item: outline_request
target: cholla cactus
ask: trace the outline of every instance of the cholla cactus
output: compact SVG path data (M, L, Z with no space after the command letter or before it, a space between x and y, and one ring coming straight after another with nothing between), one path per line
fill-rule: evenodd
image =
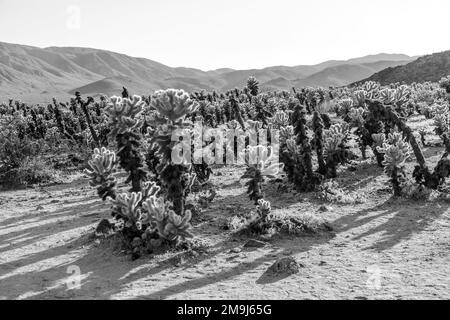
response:
M331 178L335 178L337 175L337 166L340 164L344 164L350 158L350 153L345 145L347 141L349 133L349 126L346 124L335 124L330 127L330 129L324 132L324 145L323 145L327 171L327 177Z
M259 92L259 83L256 79L256 78L252 76L248 79L247 83L247 87L249 91L252 96L257 96Z
M238 129L240 125L238 121L236 120L232 120L228 122L227 121L226 125L228 129L234 130Z
M127 194L129 193L124 193L117 196L116 199L112 200L113 208L113 212L112 214L114 218L119 224L119 231L121 231L131 241L136 237L141 237L152 222L148 220L146 212L142 210L144 202L157 197L161 189L155 182L146 182L143 186L142 192ZM124 225L120 228L120 224Z
M248 120L244 123L246 123L246 126L247 130L255 132L259 132L257 131L263 128L263 123L258 121Z
M349 117L354 124L359 127L363 126L365 121L364 116L365 111L363 108L359 107L360 108L355 108L350 111L349 116Z
M402 85L396 89L394 97L397 104L402 104L408 102L411 94L411 91L408 86L404 85Z
M384 155L384 153L380 151L379 147L382 147L386 140L386 137L384 133L377 133L371 135L373 142L372 146L372 150L376 158L377 162L380 167L383 167Z
M273 227L275 222L271 213L271 203L263 199L259 199L257 203L256 213L254 213L244 222L244 226L242 227L241 231L248 232L255 234L264 234L268 231Z
M390 104L394 103L395 99L395 90L393 89L382 89L384 90L380 91L380 95L381 101L385 104Z
M449 131L450 121L450 114L448 105L444 104L437 104L433 106L435 116L434 117L435 131L437 135L441 136L447 132Z
M348 98L340 100L339 100L336 105L337 106L336 111L337 115L342 117L345 119L348 115L349 113L352 109L354 105L354 103L352 99Z
M168 119L174 123L185 117L187 115L191 113L195 112L198 107L198 103L190 98L189 94L182 90L169 89L165 90L158 91L153 95L151 100L151 104L160 114Z
M145 179L147 174L143 168L144 162L140 153L141 140L140 129L143 124L142 112L145 105L140 96L133 96L132 99L116 97L112 97L107 109L111 130L110 134L114 136L117 144L117 155L119 159L120 166L129 173L126 183L132 183L132 192L137 192L141 191L141 182Z
M280 144L282 145L286 144L286 141L294 136L294 127L290 125L285 127L280 128Z
M379 90L380 86L379 84L373 81L368 81L364 83L362 87L367 92L375 92Z
M385 168L384 170L386 175L390 177L393 187L395 196L399 196L402 195L402 191L405 186L407 181L406 176L405 169L405 165L406 161L410 158L411 154L411 148L409 145L400 133L389 133L388 141L384 143L382 147L378 147L379 152L384 153L384 160L383 164Z
M310 139L308 135L306 123L306 113L304 107L298 103L296 104L294 113L292 115L292 119L294 126L294 136L285 140L280 149L281 161L284 165L284 169L290 182L293 183L296 189L301 192L306 192L313 191L322 180L323 176L313 171L312 158L312 148ZM298 99L302 98L299 94Z
M387 88L381 91L380 92L380 97L381 101L385 104L395 104L400 107L403 103L405 103L409 100L410 92L409 88L405 85L403 85L395 89L389 89Z
M290 138L286 140L287 150L291 153L298 153L300 152L300 148L298 147L294 138Z
M115 172L116 160L116 156L114 152L110 151L105 148L100 149L95 149L94 154L92 160L88 162L88 169L85 170L85 172L90 178L89 184L93 187L97 187L98 194L102 199L104 201L109 197L113 199L116 197L116 193L115 189L117 182L113 174Z
M253 147L249 146L246 151L246 156L247 170L241 178L241 180L250 180L245 184L248 188L247 193L249 194L250 200L254 200L256 205L264 196L262 189L262 184L264 180L264 177L275 178L284 167L278 163L278 160L275 156L271 147L257 146Z
M368 91L364 90L359 90L354 92L354 97L353 99L355 104L359 107L363 107L365 106L365 102L366 100L371 98L371 94Z
M143 198L141 192L135 193L134 192L130 194L125 193L117 195L116 199L112 201L113 205L113 217L117 220L123 219L125 222L125 228L132 232L134 234L138 234L142 232L143 224L142 217L141 208L140 204Z
M115 96L112 97L106 111L108 115L111 128L111 133L113 136L120 135L125 133L130 132L138 128L142 123L143 118L139 116L143 110L145 103L141 97L135 95L132 99L122 98Z
M289 120L289 116L286 112L282 111L277 111L274 116L274 117L269 120L269 122L272 128L279 129L281 129L289 125L290 121Z
M313 115L312 124L312 128L314 132L314 139L311 143L316 151L318 163L319 165L318 172L323 175L326 175L327 170L324 158L323 141L323 135L324 125L321 117L319 112L315 111Z
M186 210L184 216L177 215L172 209L173 203L165 200L163 197L152 196L143 203L143 207L146 212L143 221L148 224L154 223L156 226L156 230L162 239L170 241L178 241L179 239L192 238L193 236L190 231L191 227L190 222L192 215L190 210Z
M440 87L446 90L447 94L450 94L450 76L449 76L442 78L439 82Z
M348 125L339 123L340 124L335 124L331 126L329 130L325 130L324 135L324 150L326 157L333 153L340 149L342 144L346 141L349 133L349 129Z
M385 134L381 133L377 134L372 134L372 138L374 142L374 146L377 147L382 147L386 140Z
M264 220L266 220L269 216L271 212L271 204L270 202L263 199L260 199L258 202L257 211L260 217Z
M182 90L169 89L164 91L158 91L152 98L151 104L162 118L158 119L155 125L158 129L154 133L150 142L156 146L156 153L159 158L159 164L156 170L159 176L163 189L167 191L167 199L173 202L175 212L181 216L184 212L184 206L186 198L195 179L195 175L190 173L192 166L185 154L183 154L183 158L173 158L173 148L180 142L172 141L173 134L179 134L190 137L194 131L192 123L183 120L186 116L195 111L198 105L195 101L190 99L189 95ZM165 118L168 122L160 124ZM191 144L187 149L191 152ZM189 144L184 139L182 143Z

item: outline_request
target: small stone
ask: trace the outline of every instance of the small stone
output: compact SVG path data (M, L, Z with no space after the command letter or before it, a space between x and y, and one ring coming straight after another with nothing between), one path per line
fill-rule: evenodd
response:
M319 209L320 212L327 212L332 210L331 208L324 205L322 205Z
M189 252L191 256L196 258L197 257L200 255L197 251L193 250L192 250Z
M265 242L253 239L252 239L248 241L247 242L244 246L244 248L262 248L266 246L268 244Z
M274 274L295 274L299 272L301 267L302 268L304 267L304 265L300 264L292 257L285 257L276 261L273 265L268 268L268 271Z
M141 253L137 250L133 251L133 252L131 256L131 260L134 261L138 260L141 256Z
M325 261L320 261L319 266L323 266L327 264Z
M222 172L218 172L217 171L216 176L223 176L223 173Z
M131 244L132 247L135 248L140 248L138 247L142 246L142 239L138 237L134 238Z
M100 237L101 236L106 236L113 232L113 225L107 219L103 219L99 224L97 227L95 232L96 236Z
M241 248L237 247L232 249L231 248L230 253L239 253L243 250Z

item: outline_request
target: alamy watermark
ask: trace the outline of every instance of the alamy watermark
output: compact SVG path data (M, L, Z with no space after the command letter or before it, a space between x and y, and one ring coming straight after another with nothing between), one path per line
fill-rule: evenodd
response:
M66 25L67 29L72 30L80 30L81 28L81 24L82 20L81 10L80 6L76 5L72 5L68 7L67 6L66 12L68 16L67 15Z
M79 289L81 288L81 276L82 276L80 267L75 265L72 265L67 268L67 272L66 273L70 275L66 281L67 288L70 290Z
M172 149L172 160L174 164L201 164L204 162L209 165L216 164L220 165L224 164L229 165L258 165L262 162L269 165L277 164L279 161L280 138L279 131L274 129L270 130L262 128L249 128L245 130L239 127L233 128L214 128L204 127L202 122L197 121L194 125L193 135L191 129L180 129L173 132L171 137L171 141L176 143Z

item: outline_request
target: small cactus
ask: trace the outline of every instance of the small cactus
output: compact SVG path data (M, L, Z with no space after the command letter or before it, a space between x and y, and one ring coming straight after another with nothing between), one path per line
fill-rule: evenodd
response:
M100 197L104 201L109 197L114 199L116 195L115 189L117 182L113 174L115 172L116 160L116 156L114 152L110 151L105 148L95 149L93 157L88 163L88 169L85 170L85 172L90 178L89 184L93 187L97 187L98 193Z
M142 198L142 192L134 193L129 194L125 193L117 195L116 199L112 201L113 205L113 217L116 219L124 219L125 223L125 227L133 232L141 232L143 227L142 219L142 215L140 205Z
M194 236L190 232L191 227L190 222L192 215L190 210L186 210L183 217L175 213L172 209L173 203L165 200L164 198L153 195L143 203L143 207L146 212L144 215L144 222L150 224L155 223L157 232L161 238L170 241L177 241L180 239L190 238Z

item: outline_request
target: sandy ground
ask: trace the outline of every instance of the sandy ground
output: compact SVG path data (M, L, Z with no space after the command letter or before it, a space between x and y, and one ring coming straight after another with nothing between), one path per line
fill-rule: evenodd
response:
M103 218L109 218L109 204L101 202L83 178L69 184L0 193L0 299L422 299L450 299L449 253L450 245L450 210L448 202L438 201L417 202L392 198L387 180L376 165L361 163L355 173L344 169L338 182L347 193L356 191L366 199L362 204L325 203L330 210L323 212L318 209L324 204L313 195L278 190L275 184L266 185L265 192L275 211L295 215L311 212L325 219L335 228L333 232L311 236L285 237L273 240L264 248L250 250L242 248L247 239L238 239L222 229L225 218L254 209L238 179L242 170L223 168L217 171L212 180L218 191L218 196L194 223L195 235L209 246L205 253L196 256L188 255L184 252L173 252L157 256L146 256L136 261L112 247L110 242L96 243L91 236L97 223ZM295 257L303 266L299 274L280 278L267 277L265 270L278 259L289 255ZM73 286L74 271L80 271L81 286Z

